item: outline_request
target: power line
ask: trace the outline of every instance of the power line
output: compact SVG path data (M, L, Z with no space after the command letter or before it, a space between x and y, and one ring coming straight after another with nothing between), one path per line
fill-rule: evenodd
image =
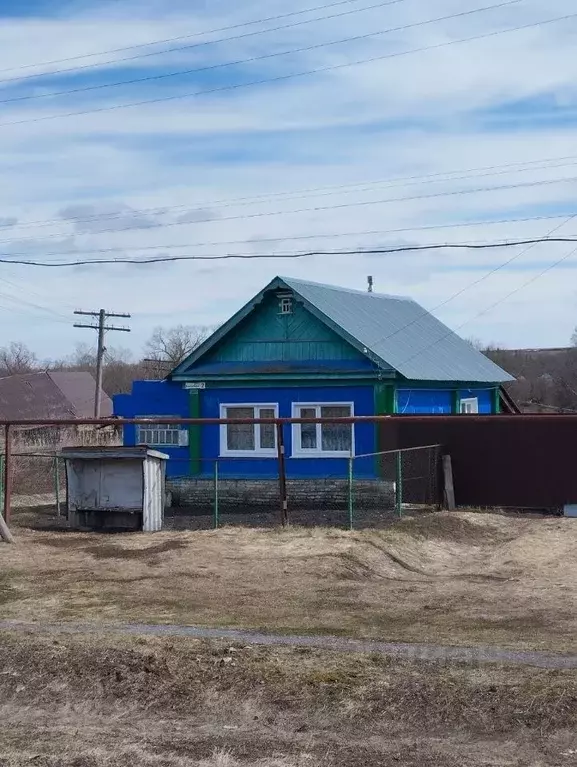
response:
M275 259L299 259L320 256L371 255L386 255L410 252L429 251L448 249L463 249L480 250L515 247L528 244L577 242L577 237L545 237L521 240L500 241L491 243L450 243L419 245L412 245L384 248L374 248L342 250L314 250L302 252L268 253L253 254L241 253L194 255L185 255L165 256L140 259L128 259L127 258L82 260L55 262L11 259L0 258L0 263L54 268L90 265L117 264L141 265L161 263L196 261L252 260Z
M476 315L460 325L457 329L461 328L478 317L482 316L506 301L511 297L535 282L547 273L568 260L577 253L577 247L571 250L564 256L548 266L500 299L484 309Z
M451 182L485 177L552 169L574 166L577 160L577 155L566 157L574 162L562 162L546 164L546 160L514 163L504 170L491 169L491 167L460 171L466 175L456 176L459 171L450 171L420 176L378 179L351 183L308 188L290 191L285 191L248 197L233 198L195 203L198 208L214 207L228 207L267 201L280 197L290 200L316 196L330 196L339 192L348 193L352 191L369 191L372 187L384 185L388 188ZM153 209L149 212L160 212L179 209L191 209L192 204ZM142 213L147 209L137 210L130 213ZM512 167L521 165L531 165L531 167ZM491 171L485 173L473 172L485 170Z
M521 2L521 0L505 0L498 4L448 15L437 18L371 32L322 43L318 43L284 51L277 51L228 62L222 62L206 66L152 75L109 83L103 83L59 91L53 91L17 96L5 99L0 99L0 104L10 103L65 96L123 86L168 79L185 75L196 74L232 66L237 66L289 55L308 52L346 43L355 42L387 34L421 27L430 24L467 16L512 5ZM388 0L368 8L375 8L390 5L400 0ZM358 9L337 14L334 16L342 16L358 12ZM307 22L301 21L287 26L297 26ZM248 33L244 36L253 35L257 33Z
M63 220L72 223L89 223L97 221L117 220L144 215L162 214L182 210L202 210L207 208L236 206L237 203L264 202L281 197L288 199L303 199L309 196L329 196L348 189L359 191L369 191L358 187L372 187L383 184L387 187L407 186L458 181L496 175L554 169L573 166L576 162L560 162L564 160L577 161L577 155L556 157L491 166L440 172L429 174L397 177L342 184L283 191L249 197L226 198L179 205L144 208L134 208L124 211L70 217ZM21 224L0 224L0 229L24 229L48 226L64 222L61 218L28 221ZM331 189L330 194L316 195ZM477 171L496 171L479 174ZM466 174L455 177L457 173ZM533 167L539 164L543 167ZM532 167L518 167L528 165Z
M577 17L577 12L554 18L468 37L411 49L405 51L366 58L353 61L319 67L314 69L246 82L233 84L192 92L160 97L133 102L122 103L79 111L45 115L32 118L0 123L0 127L8 127L100 113L197 97L262 85L282 82L297 78L334 71L350 67L443 48L452 45L490 38L500 35L524 30Z
M146 43L137 44L59 59L48 61L33 63L16 67L1 69L0 74L12 71L19 71L36 67L50 66L102 55L117 53L190 39L210 34L214 34L263 23L279 20L317 11L349 4L353 2L359 2L359 0L338 0L340 1L301 10L236 24L205 31L169 38L153 40ZM49 76L62 73L59 71L45 73L33 74L29 77ZM160 55L166 51L159 51L149 55ZM121 59L103 63L113 63L126 60ZM101 63L90 66L100 66ZM3 80L2 82L10 82L10 80ZM264 33L272 30L263 30ZM74 71L73 69L63 71ZM19 80L24 78L14 78ZM397 0L401 2L405 0Z
M424 179L404 182L402 176L398 179L386 179L323 187L275 193L253 197L201 202L192 204L137 209L108 213L95 214L83 217L79 216L70 217L63 220L72 223L89 223L138 217L144 215L164 214L169 212L211 209L219 207L237 207L241 205L252 204L250 201L263 203L275 198L283 196L285 200L295 200L319 196L331 196L340 192L344 193L369 191L373 187L383 184L387 188L391 188L438 183L443 183L516 173L554 169L574 166L576 162L545 165L538 168L530 167L459 176L441 179L415 176L415 179ZM49 226L58 223L62 223L63 219L59 218L12 224L0 225L0 229L24 229ZM203 223L203 221L191 221L183 223ZM323 189L332 190L320 194ZM431 174L441 176L446 174ZM573 159L577 160L577 155Z
M38 305L15 296L1 291L0 296L1 297L17 305L15 306L8 306L4 305L0 306L0 310L8 312L12 314L16 313L45 322L49 321L59 323L64 323L68 324L68 320L62 319L63 316L47 307ZM42 317L32 311L34 308L45 313ZM22 303L24 306L17 306Z
M27 296L35 296L43 301L47 300L52 300L53 294L49 297L44 293L40 293L32 288L30 284L17 278L13 271L3 268L1 281L6 284L18 290L21 295L24 291ZM44 304L37 304L31 303L30 305L34 307L50 313L68 323L69 317L61 312L56 311L48 307ZM76 305L68 304L59 301L60 306L72 311ZM19 280L16 283L8 280L3 276L7 274ZM25 299L19 299L21 302Z
M229 37L192 44L149 53L143 54L77 67L22 77L9 78L0 80L0 84L8 84L30 79L79 72L89 69L100 68L109 64L115 64L187 50L234 41L273 32L281 31L316 22L333 19L397 4L406 0L384 0L384 1L358 9L354 9L311 19L307 19L263 30L259 30ZM259 60L259 57L237 62L224 63L198 69L187 70L157 77L153 76L118 83L106 84L66 91L58 93L37 94L25 97L5 100L0 103L6 103L13 100L17 101L51 96L71 94L88 90L94 90L145 81L210 70L211 69ZM293 52L300 52L300 50L279 53L274 55L286 55ZM357 2L360 0L346 0L346 2ZM511 2L519 2L522 0L511 0ZM336 43L327 43L331 45Z
M502 270L512 263L520 258L539 244L546 242L577 242L575 237L552 237L555 233L577 217L577 212L567 217L559 224L553 227L544 237L506 243L506 247L522 245L527 245L527 247L490 270L483 275L456 292L440 303L434 306L430 311L434 311L446 305L472 288L478 285L496 273ZM380 343L388 340L425 317L429 312L425 311L406 325L379 339L374 343ZM492 244L482 244L480 245L465 245L461 246L473 249L482 249L499 246ZM412 361L412 357L406 361Z
M284 241L293 241L317 239L328 239L353 236L386 235L412 232L444 229L463 228L474 226L499 225L511 223L522 223L552 220L566 218L566 214L557 215L502 219L498 220L481 220L406 228L401 228L385 230L369 230L352 232L330 233L319 233L307 235L260 238L251 239L250 243L262 243ZM185 248L210 247L225 245L247 244L247 239L239 240L203 242L199 243L165 244L146 246L127 247L121 246L97 249L84 249L74 252L52 252L43 254L48 257L63 257L73 255L83 255L89 253L101 254L117 252L127 252L156 250L161 251ZM0 256L13 257L27 257L29 253L8 252L10 253L0 253Z
M0 296L17 304L23 305L19 309L3 307L5 311L18 312L25 315L34 316L29 309L35 309L43 312L48 315L51 315L50 319L54 322L64 322L68 323L68 317L50 307L45 306L23 298L3 291ZM42 299L46 297L34 291L27 283L16 284L2 276L0 282L6 285L16 289L21 293L25 291L26 295L35 295ZM7 270L3 269L2 274L4 275Z
M483 309L475 315L464 322L455 329L449 331L432 343L407 359L403 361L402 365L406 364L430 349L442 341L451 336L466 325L491 311L498 306L506 301L511 297L539 279L547 273L569 259L577 252L577 248L573 248L567 254L548 266L513 290L493 303ZM577 213L571 216L554 230L554 232L577 217ZM576 242L575 238L571 239L567 237L566 241ZM518 255L522 255L532 248L529 248ZM443 303L448 303L452 298ZM492 270L491 274L498 270Z
M324 206L315 206L289 210L269 211L215 218L211 217L194 221L180 221L156 224L152 227L148 226L133 226L125 227L122 232L146 229L162 229L179 226L203 223L221 223L225 221L253 219L283 215L290 215L311 212L319 212L393 203L464 195L495 191L505 191L520 188L528 188L577 181L577 176L504 185L491 186L460 190L455 190L418 195L372 200L367 200ZM61 232L34 239L35 244L68 236L68 233ZM18 239L0 240L0 245L24 242L29 242L29 238L22 238ZM93 236L110 233L120 233L118 229L112 228L89 233Z

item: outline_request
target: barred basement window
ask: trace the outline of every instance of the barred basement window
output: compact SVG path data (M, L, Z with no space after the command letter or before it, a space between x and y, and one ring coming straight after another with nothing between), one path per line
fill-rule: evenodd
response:
M188 444L188 430L177 424L150 423L145 425L138 425L136 428L136 444L140 445L172 447L185 446ZM142 418L152 418L160 416L138 416ZM166 416L168 418L179 416Z

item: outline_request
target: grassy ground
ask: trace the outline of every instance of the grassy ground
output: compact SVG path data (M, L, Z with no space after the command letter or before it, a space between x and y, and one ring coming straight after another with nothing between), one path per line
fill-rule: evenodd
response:
M560 518L529 518L473 513L433 514L406 520L381 531L349 532L314 528L259 530L226 528L215 532L170 532L107 536L55 530L52 512L15 512L15 547L0 546L0 617L39 621L150 622L243 627L295 633L328 633L402 641L453 644L486 644L561 651L575 650L577 615L575 608L577 533L575 520Z
M524 667L399 661L378 655L340 653L302 648L248 647L217 642L135 636L31 634L22 631L0 633L0 767L355 767L555 767L577 764L577 670L553 671ZM63 532L51 512L18 510L15 515L16 546L0 545L0 618L28 621L165 622L258 628L271 631L322 633L448 644L487 644L576 652L577 527L575 520L466 513L420 516L378 531L224 529L216 532L173 532L109 536Z
M0 635L0 764L4 767L134 767L339 767L455 767L556 766L577 763L577 672L489 666L475 668L456 665L409 664L369 655L349 655L305 649L243 647L195 641L140 638L42 636L5 633Z

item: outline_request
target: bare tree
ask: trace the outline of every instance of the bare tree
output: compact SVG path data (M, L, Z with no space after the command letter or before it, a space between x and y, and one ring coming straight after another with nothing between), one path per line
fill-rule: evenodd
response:
M145 353L150 360L159 362L166 366L165 374L172 368L179 364L211 335L214 329L203 326L188 326L180 324L171 328L156 327L145 346Z
M11 342L9 346L0 348L0 376L6 376L34 371L38 366L38 360L35 354L22 342Z
M65 363L67 367L79 370L94 371L96 364L96 348L84 342L77 344L74 351L67 359Z
M478 351L482 352L486 355L492 352L498 351L502 348L501 345L495 342L490 342L488 343L483 341L477 337L469 337L467 340L470 345Z
M133 362L132 353L129 349L112 347L106 349L104 360L103 381L103 389L110 396L120 393L127 393L131 391L132 383L135 379L146 377L144 365L139 362ZM96 360L96 350L87 343L79 343L73 353L63 360L56 361L50 366L52 370L64 370L74 372L88 372L94 375Z

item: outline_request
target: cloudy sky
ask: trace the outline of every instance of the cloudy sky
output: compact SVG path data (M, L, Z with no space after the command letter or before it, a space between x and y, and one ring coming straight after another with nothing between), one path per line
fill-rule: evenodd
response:
M256 260L198 260L178 263L87 265L59 269L0 263L0 345L22 339L42 357L66 355L78 341L94 341L87 331L72 329L74 308L131 312L133 335L110 338L108 344L131 345L137 354L155 326L181 323L201 325L223 321L277 273L363 289L370 273L379 292L410 295L461 334L511 347L565 345L577 320L577 242L481 250L444 249L396 254L333 254L294 259L277 257L312 250L332 251L450 243L487 243L546 236L577 237L577 86L577 9L571 0L275 0L157 0L0 0L0 258L54 263L81 260L246 254L272 256Z

